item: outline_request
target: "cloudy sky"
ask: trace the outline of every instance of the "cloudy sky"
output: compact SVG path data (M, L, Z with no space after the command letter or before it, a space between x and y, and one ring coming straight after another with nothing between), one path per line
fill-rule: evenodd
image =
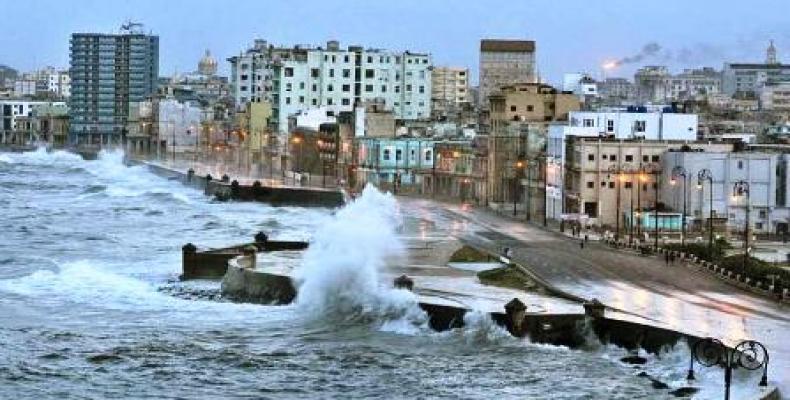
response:
M769 38L776 41L780 58L790 63L790 0L731 1L727 0L663 1L589 0L484 0L391 0L385 1L363 0L237 0L230 2L211 0L90 0L58 1L40 0L20 1L0 0L0 62L23 71L47 65L68 67L68 39L72 32L116 32L123 21L131 19L145 24L146 29L160 36L160 74L191 71L206 48L210 49L220 61L221 73L228 70L226 58L246 48L254 38L264 38L275 44L322 44L329 39L338 39L343 47L349 44L433 53L435 65L467 66L477 75L479 38L529 38L537 41L539 71L545 81L559 82L564 72L587 71L599 77L603 62L618 60L638 60L621 66L609 75L631 76L636 66L646 64L664 64L673 69L708 65L720 68L725 60L762 61Z

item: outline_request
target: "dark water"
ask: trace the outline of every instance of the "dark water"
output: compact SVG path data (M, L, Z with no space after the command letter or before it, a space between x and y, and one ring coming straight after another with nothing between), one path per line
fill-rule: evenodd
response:
M221 245L249 240L256 231L265 230L275 237L304 240L330 215L325 211L236 203L211 203L199 193L155 176L140 168L122 167L119 154L105 154L100 160L87 162L69 154L40 152L0 156L0 399L201 398L475 398L616 399L667 398L667 390L657 390L632 367L619 363L620 349L600 348L584 351L537 345L509 338L483 318L473 315L466 330L438 333L422 329L401 332L382 321L339 321L305 316L299 306L277 307L237 304L220 300L186 299L170 294L174 291L216 291L217 283L173 284L180 267L180 246L189 241L204 245ZM681 382L687 353L677 351L651 362L650 373L668 382Z

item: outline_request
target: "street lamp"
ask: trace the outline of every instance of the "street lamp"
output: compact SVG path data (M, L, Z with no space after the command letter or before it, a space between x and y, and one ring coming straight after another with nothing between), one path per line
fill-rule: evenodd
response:
M733 197L736 198L746 195L745 216L744 243L743 268L743 272L746 273L749 261L749 244L750 200L750 183L744 180L740 180L734 183L733 192Z
M523 160L520 159L516 161L514 168L513 188L512 192L513 196L513 216L515 217L517 214L517 203L518 181L518 175L519 171L523 168L525 164Z
M686 226L687 202L687 186L688 174L683 166L675 166L672 171L672 177L671 184L674 186L678 177L683 177L683 207L681 233L681 248L685 249Z
M704 367L720 366L724 367L725 394L724 399L729 400L732 377L732 370L736 368L743 368L751 371L759 369L763 369L762 377L758 385L762 387L767 386L767 373L770 357L766 347L759 342L752 340L741 341L732 348L727 348L720 340L713 338L704 338L696 342L692 347L687 380L694 380L694 360Z
M698 187L701 191L703 188L703 181L707 180L709 183L709 241L709 249L708 249L710 261L712 261L713 257L713 176L710 170L706 168L699 171L698 176Z

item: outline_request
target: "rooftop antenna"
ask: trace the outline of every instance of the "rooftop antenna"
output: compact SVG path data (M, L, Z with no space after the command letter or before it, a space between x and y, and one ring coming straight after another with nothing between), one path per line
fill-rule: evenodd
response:
M120 29L121 33L130 34L143 34L143 23L134 22L130 20L128 20L121 25Z

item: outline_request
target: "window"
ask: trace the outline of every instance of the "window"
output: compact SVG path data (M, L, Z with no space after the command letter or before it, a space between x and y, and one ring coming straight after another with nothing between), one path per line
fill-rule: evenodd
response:
M659 162L660 158L660 156L658 155L653 155L651 159L652 162Z
M350 105L350 99L346 98L344 98L341 100L341 104L344 105Z
M648 187L648 185L646 184L642 184L642 191L645 192L647 191Z
M350 92L350 84L343 84L341 89L342 89L343 92Z
M646 121L635 121L634 127L634 131L637 132L645 132L646 130Z
M350 78L350 69L343 69L342 73L342 77L345 78Z
M317 99L313 98L311 103L312 103L313 106L317 106Z
M743 169L743 160L738 160L738 161L737 165L738 169Z
M615 182L609 182L609 188L611 189L615 189Z
M425 153L424 160L427 161L431 161L432 155L432 151L430 150L426 150Z
M241 76L241 80L246 80L248 79L248 75L244 74L242 75Z
M312 68L311 71L311 77L314 78L318 78L320 75L320 69L316 68Z
M534 110L534 106L532 105L527 105L526 109L527 109L528 112L533 112Z
M318 90L317 86L316 84L312 84L311 87L312 91L315 92Z
M396 85L394 88L394 92L396 93L400 93L400 86Z
M609 160L611 161L615 161L617 160L617 156L614 154L613 154L609 156Z
M335 76L334 71L336 70L332 69L329 69L329 77L333 77Z
M406 92L411 92L412 89L410 84L406 85Z
M759 210L759 218L764 219L767 217L767 213L766 210Z
M367 58L367 62L369 63L373 63L373 58L372 56L368 56Z
M601 187L604 188L606 187L607 183L608 182L602 181L601 182Z
M285 100L285 104L289 105L290 103L291 105L291 99L290 97L286 97Z
M605 154L603 154L602 157L603 160L607 160L607 155Z
M510 111L512 112L516 112L517 111L517 107L514 105L510 107Z
M293 68L289 67L287 67L284 69L284 73L285 77L293 77Z
M594 182L590 181L588 181L587 184L587 188L589 189L593 189L594 187Z
M642 158L643 162L649 162L649 156L645 155Z
M595 159L595 155L591 153L589 154L588 155L588 161L594 161Z
M607 132L613 132L614 130L614 121L612 120L607 120Z
M332 84L328 84L327 86L327 90L328 92L332 92L333 90L333 86Z
M383 160L385 161L389 161L390 159L390 150L388 149L384 149L383 152Z
M365 72L365 77L366 79L370 79L374 78L375 74L373 69L366 69Z
M625 157L625 161L628 162L632 162L633 160L633 155L626 155Z
M349 57L350 56L346 55L344 57L344 62L347 63L349 62ZM345 71L344 69L344 75L345 73L346 69Z
M331 98L327 98L327 105L333 105L333 99Z
M365 85L365 91L368 92L373 92L373 85Z
M419 86L419 88L418 92L420 93L424 93L425 91L425 90L424 86L420 85L422 86Z
M299 85L299 89L304 90L305 88L305 84L304 82L300 82Z
M286 91L288 92L292 91L292 84L290 83L286 83Z
M760 230L764 229L763 228L763 223L759 222L756 222L755 225L755 229Z
M396 152L396 161L401 161L402 159L402 151L401 149L397 149Z
M632 182L628 181L626 181L624 186L627 190L628 189L632 188Z
M382 85L381 87L381 91L382 93L386 93L387 89L386 91L386 85Z
M300 104L304 104L304 100L305 100L304 96L299 96L299 102Z
M592 119L584 119L583 122L583 126L586 127L594 127L594 120Z

